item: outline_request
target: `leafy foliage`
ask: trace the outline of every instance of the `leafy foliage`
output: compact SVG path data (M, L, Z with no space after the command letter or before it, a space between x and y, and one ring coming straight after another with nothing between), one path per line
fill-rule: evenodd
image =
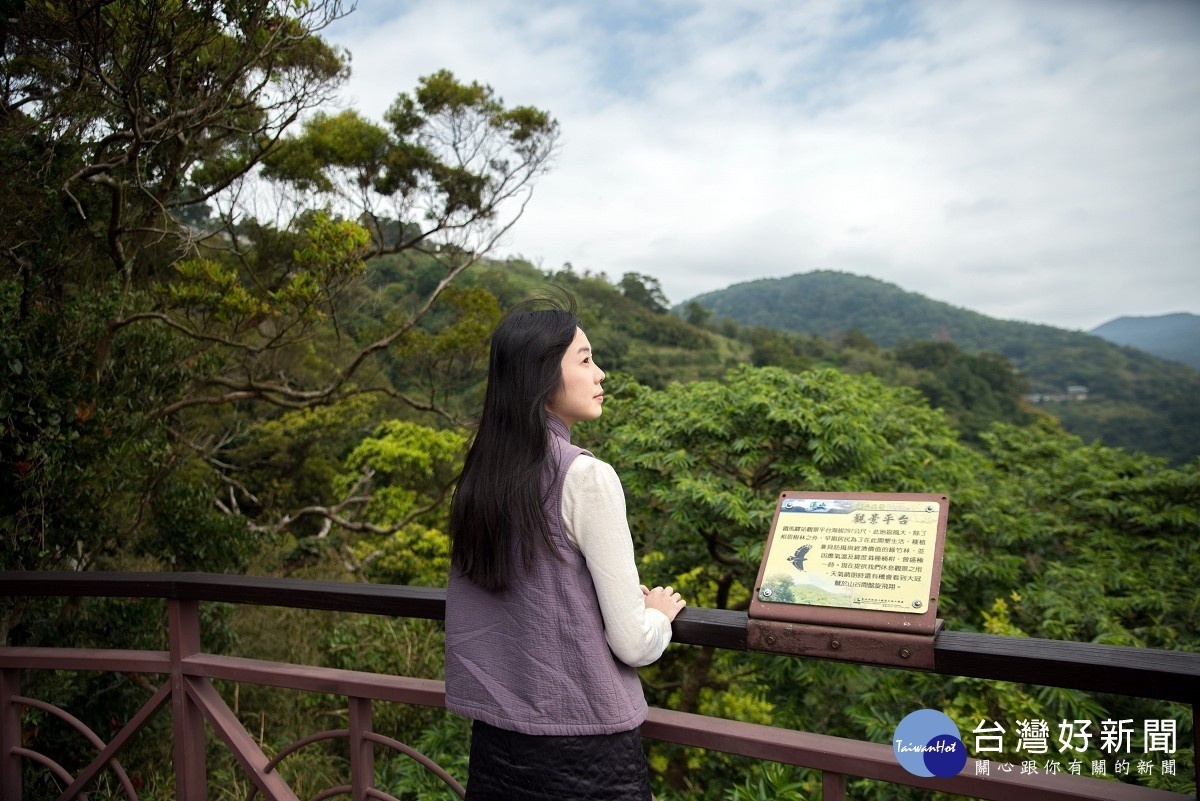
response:
M932 405L946 413L965 440L976 442L983 431L996 422L1023 424L1032 422L1034 415L1024 409L1020 399L1028 385L1026 380L1015 372L1007 360L995 353L966 354L949 342L909 342L896 349L893 356L899 364L913 367L920 371L913 384Z

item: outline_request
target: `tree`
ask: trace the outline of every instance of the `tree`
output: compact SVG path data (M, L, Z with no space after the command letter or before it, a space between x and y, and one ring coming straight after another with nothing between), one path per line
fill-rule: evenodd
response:
M897 362L917 368L921 372L914 385L932 404L948 414L966 440L977 444L981 435L993 422L1024 424L1032 421L1033 415L1021 408L1022 396L1029 388L1028 381L1015 371L1007 359L999 354L984 352L974 354L964 353L953 342L905 342L893 353Z
M301 135L281 141L267 157L265 174L321 196L334 197L363 214L378 253L415 249L435 255L486 253L511 226L528 200L532 182L546 170L557 141L557 123L544 111L526 106L506 108L489 85L459 83L450 72L443 70L423 78L414 95L401 94L385 114L386 128L363 119L352 110L333 115L319 113L304 123ZM399 236L389 237L384 226L392 218L400 223Z
M618 286L626 297L655 312L665 313L669 306L668 302L658 279L643 274L630 272L624 274Z
M339 2L176 3L172 4L25 1L6 14L0 56L5 75L0 122L0 162L6 178L0 205L6 224L0 232L0 344L7 378L0 393L0 523L10 541L0 561L5 568L88 567L134 530L150 525L152 500L171 486L170 474L186 460L166 439L179 429L169 410L216 362L224 342L215 325L248 327L257 310L219 264L180 257L197 254L204 203L234 188L294 120L327 97L345 74L344 58L314 34L343 11ZM189 312L216 321L209 331L192 328ZM171 279L177 293L159 288Z
M762 367L771 366L781 367L792 370L800 370L808 368L812 361L803 353L801 340L796 335L770 328L755 327L743 331L743 335L752 347L751 362L756 366Z
M297 4L272 0L234 4L195 2L174 4L51 2L26 0L6 22L2 56L5 69L3 143L9 185L5 231L0 232L0 250L12 272L26 280L25 305L37 301L37 291L65 278L65 265L46 270L58 255L41 245L66 245L130 289L156 269L154 244L188 238L171 223L172 217L209 200L241 179L303 112L327 100L346 72L344 58L314 34L344 11L338 0ZM77 241L82 228L100 242Z
M708 324L712 317L712 310L700 304L697 300L694 299L687 302L684 307L684 318L691 324L698 327L704 327Z
M319 38L320 30L346 10L338 0L150 3L26 0L5 21L0 55L5 71L0 159L7 180L0 202L7 223L0 238L0 524L12 547L2 549L2 568L91 567L114 563L142 537L154 536L154 503L176 484L208 491L180 493L198 517L256 508L261 487L247 486L248 466L223 460L245 445L248 431L282 412L335 404L367 392L420 411L439 410L436 400L409 397L392 385L386 357L417 330L448 286L520 216L534 181L550 164L558 124L538 109L505 106L486 85L460 83L445 71L423 78L412 96L401 94L380 128L352 114L307 114L327 100L347 72L345 57ZM361 282L367 259L412 252L440 273L404 298L384 329L364 340L344 328L345 299Z
M859 328L851 328L842 335L841 339L841 343L843 347L851 349L869 351L877 351L880 347L872 340Z

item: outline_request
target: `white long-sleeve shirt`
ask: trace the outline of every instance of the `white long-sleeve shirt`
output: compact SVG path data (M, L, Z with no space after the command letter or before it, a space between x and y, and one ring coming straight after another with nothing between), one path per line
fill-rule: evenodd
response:
M648 665L659 658L670 642L671 622L662 611L646 608L636 566L631 534L628 526L624 494L619 478L611 466L590 456L580 455L572 461L564 480L562 498L562 517L567 538L583 554L596 591L604 623L606 640L615 657L633 667Z

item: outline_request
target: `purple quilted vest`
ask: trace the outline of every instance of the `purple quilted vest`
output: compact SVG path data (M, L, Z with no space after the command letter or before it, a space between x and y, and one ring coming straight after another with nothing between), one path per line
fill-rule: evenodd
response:
M562 486L568 468L577 455L591 453L570 443L567 425L553 415L548 415L552 451L543 472L543 490L549 489L545 509L553 539L564 559L542 552L528 571L515 555L516 572L507 592L492 593L479 588L452 567L447 591L445 663L446 707L455 713L505 729L536 735L584 735L617 733L638 727L646 718L647 708L637 671L615 659L605 640L603 621L593 583L582 555L566 538L561 517Z

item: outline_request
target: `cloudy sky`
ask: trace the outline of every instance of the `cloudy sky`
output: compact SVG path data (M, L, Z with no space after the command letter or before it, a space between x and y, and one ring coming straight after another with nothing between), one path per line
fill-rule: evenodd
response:
M691 0L358 0L358 9L326 34L351 52L353 73L342 100L374 120L421 76L446 67L461 80L488 83L508 104L544 107L562 124L561 148L552 172L541 179L526 212L500 250L554 270L566 262L617 279L630 270L658 277L672 304L741 281L827 269L869 276L990 316L1087 330L1118 316L1200 311L1200 3L1195 0L887 0Z

